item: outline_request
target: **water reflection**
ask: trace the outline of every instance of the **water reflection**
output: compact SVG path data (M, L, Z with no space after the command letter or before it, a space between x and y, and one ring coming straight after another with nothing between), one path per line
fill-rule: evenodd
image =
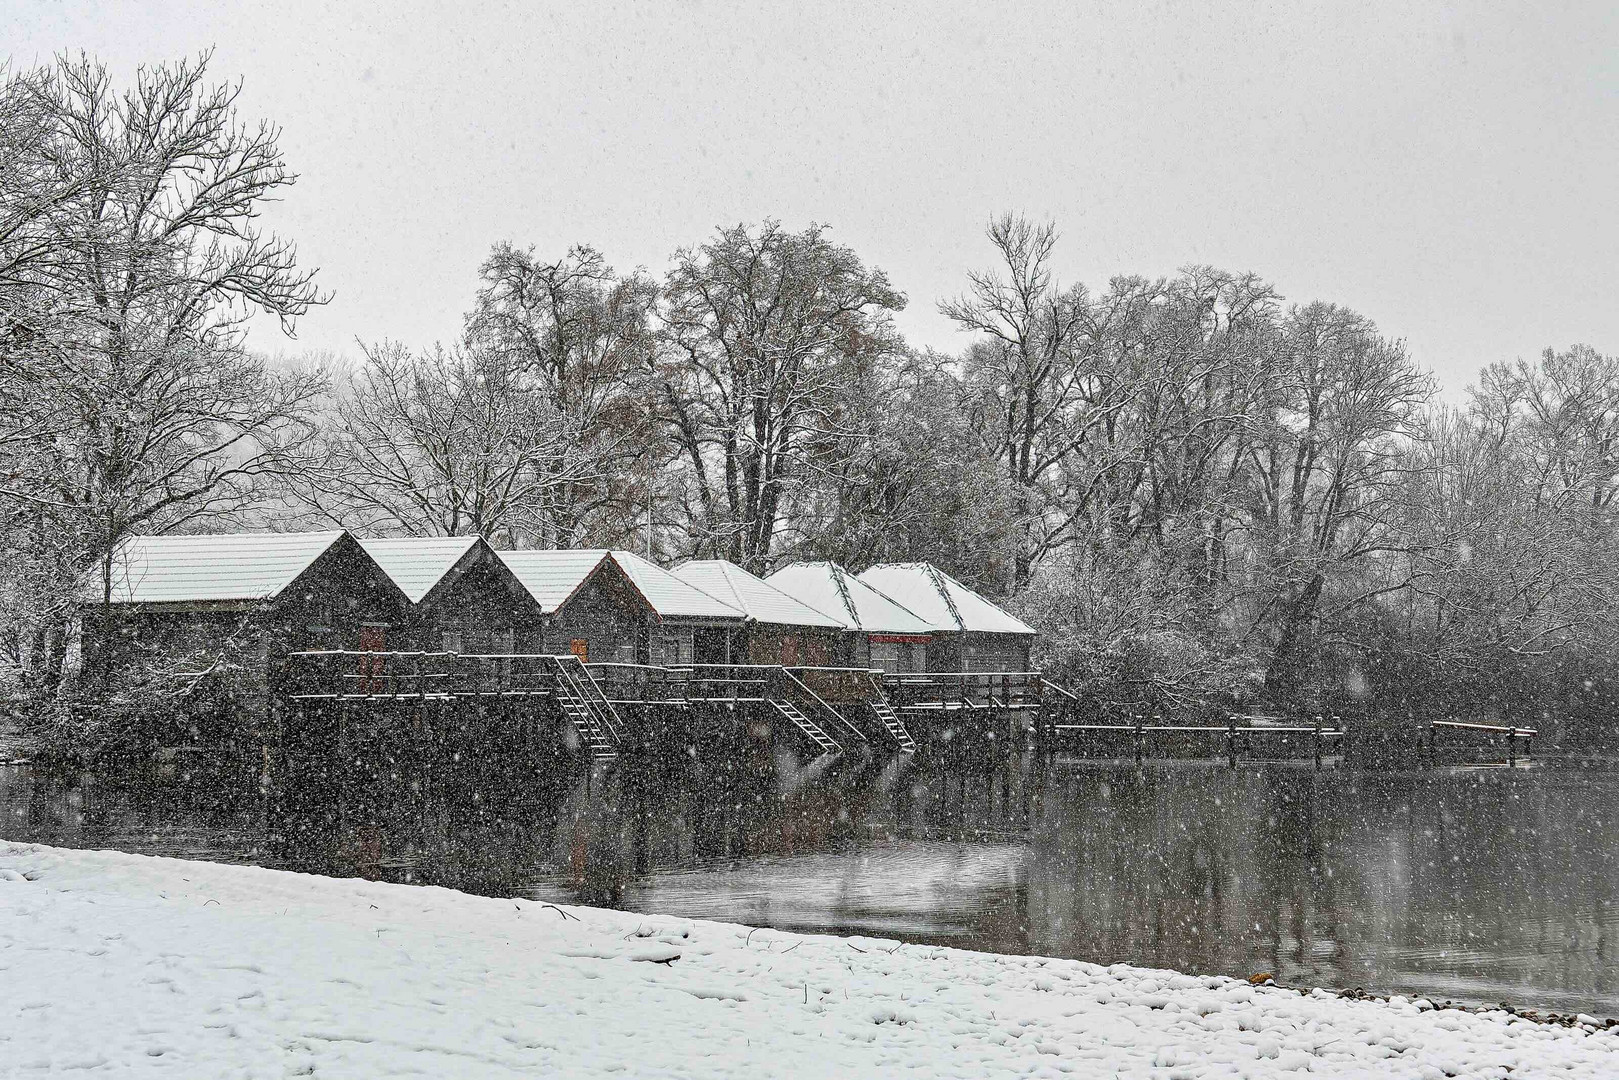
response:
M1367 773L1285 765L1022 763L988 771L933 773L903 761L842 762L809 770L772 753L671 754L589 770L532 755L406 754L354 755L343 769L300 768L300 784L260 793L256 778L198 770L166 782L96 777L62 787L0 767L0 837L234 860L730 920L790 929L870 934L1008 952L1030 952L1240 975L1270 970L1282 981L1619 1013L1614 938L1619 931L1619 773L1567 766Z

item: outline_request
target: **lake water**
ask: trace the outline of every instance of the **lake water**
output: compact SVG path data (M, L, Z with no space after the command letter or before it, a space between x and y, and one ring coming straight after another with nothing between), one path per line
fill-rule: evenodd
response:
M187 778L48 782L19 767L0 767L0 837L263 864L756 924L1244 976L1267 970L1283 982L1619 1015L1619 771L1540 761L1528 767L1362 772L1294 764L1108 763L1025 760L986 775L927 775L905 760L802 773L765 760L711 773L690 760L660 763L652 775L616 765L549 777L494 775L463 762L427 775L395 764L321 792L278 802L201 770Z

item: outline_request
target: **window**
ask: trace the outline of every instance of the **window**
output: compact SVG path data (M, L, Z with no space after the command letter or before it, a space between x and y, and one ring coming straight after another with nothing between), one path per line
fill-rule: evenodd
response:
M577 657L583 662L589 663L589 648L588 641L584 639L572 639L569 644L569 650L571 654Z
M463 652L463 637L460 630L447 630L442 633L441 644L442 651L459 654Z
M655 633L650 636L650 662L657 666L685 666L693 663L693 632L689 630L675 630Z
M888 672L896 672L901 670L900 661L900 654L901 644L894 642L887 642L871 641L869 645L870 655L870 666Z

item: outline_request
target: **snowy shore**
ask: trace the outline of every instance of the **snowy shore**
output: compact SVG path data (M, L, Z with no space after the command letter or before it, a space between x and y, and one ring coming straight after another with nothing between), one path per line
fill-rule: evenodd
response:
M1473 1014L1403 1002L1356 1001L1160 971L779 932L732 925L469 896L451 891L107 852L87 852L0 842L0 1077L92 1070L119 1076L624 1076L737 1077L1267 1076L1494 1077L1619 1075L1619 1031L1546 1025L1497 1012Z

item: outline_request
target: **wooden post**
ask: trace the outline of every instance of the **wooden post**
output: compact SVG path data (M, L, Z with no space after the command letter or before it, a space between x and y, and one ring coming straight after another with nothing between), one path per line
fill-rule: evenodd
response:
M1237 762L1236 734L1236 717L1228 712L1227 723L1228 763L1230 768L1235 769Z
M1508 761L1509 765L1514 765L1516 761L1516 739L1517 731L1515 727L1509 726L1507 731L1506 738L1508 754Z
M1134 742L1134 759L1137 764L1141 764L1143 753L1143 718L1141 714L1136 714L1135 719Z
M1315 769L1319 771L1322 765L1322 715L1316 714L1314 721L1312 736L1313 742L1313 755Z

